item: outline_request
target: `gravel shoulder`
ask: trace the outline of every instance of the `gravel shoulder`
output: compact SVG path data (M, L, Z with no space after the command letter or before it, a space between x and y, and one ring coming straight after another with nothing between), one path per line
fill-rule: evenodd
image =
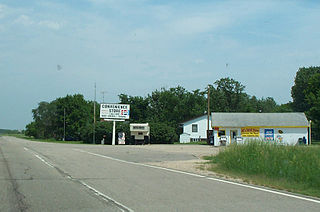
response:
M161 151L169 153L188 154L192 155L197 159L187 160L178 160L174 161L170 160L167 161L165 160L158 162L148 162L144 163L147 164L166 168L193 173L205 176L218 178L228 180L236 182L243 183L245 182L241 179L237 178L233 178L229 176L221 174L208 170L211 166L211 164L207 164L205 160L201 158L204 156L209 156L216 155L225 147L218 147L203 145L165 145L153 145L137 146L137 148L141 148L156 151Z
M202 159L203 156L209 156L218 154L221 148L204 145L147 145L143 146L139 146L138 148L148 149L150 150L167 152L168 153L174 153L189 154L195 157L197 159L187 160L169 161L151 162L147 162L146 164L168 168L187 172L192 173L208 176L219 176L215 173L207 170L209 166L205 162L207 161Z

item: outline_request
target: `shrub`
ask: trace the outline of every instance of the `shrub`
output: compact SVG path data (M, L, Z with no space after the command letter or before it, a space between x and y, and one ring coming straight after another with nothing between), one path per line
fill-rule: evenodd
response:
M151 136L150 137L151 143L156 144L164 143L165 144L171 144L175 142L173 141L177 141L178 137L175 131L175 128L166 123L159 122L157 123L150 123L150 132Z

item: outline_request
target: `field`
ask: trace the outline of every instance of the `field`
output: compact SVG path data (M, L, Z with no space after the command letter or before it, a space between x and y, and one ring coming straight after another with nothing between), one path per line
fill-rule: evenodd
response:
M233 177L240 178L248 182L256 184L299 193L309 195L320 197L320 146L289 146L273 144L269 144L264 142L252 141L242 145L231 145L217 155L216 156L204 157L212 165L211 170L218 173L229 175Z

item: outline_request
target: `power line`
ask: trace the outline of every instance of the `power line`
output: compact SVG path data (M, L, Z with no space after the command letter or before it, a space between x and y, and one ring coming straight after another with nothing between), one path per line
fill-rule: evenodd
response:
M107 91L103 91L101 92L103 96L103 100L102 103L105 103L104 100L105 93L107 93Z

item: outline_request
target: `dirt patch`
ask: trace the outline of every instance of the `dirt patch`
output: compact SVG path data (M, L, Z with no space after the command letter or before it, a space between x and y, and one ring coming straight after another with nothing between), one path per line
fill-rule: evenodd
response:
M166 168L192 173L210 177L220 178L221 179L230 180L236 182L244 183L244 180L232 178L226 175L219 174L209 170L213 164L208 164L207 161L202 159L203 156L215 155L219 153L223 147L218 147L195 145L147 145L138 147L141 148L160 151L191 154L198 159L189 160L171 161L151 162L145 163L147 164Z
M183 171L191 173L194 173L202 175L211 176L216 175L215 173L207 170L209 168L208 164L205 164L206 161L205 160L197 159L196 160L192 160L174 161L170 161L154 162L150 162L146 164L172 169Z
M202 157L205 156L215 155L219 153L220 149L219 147L215 147L204 145L147 145L143 146L138 147L140 148L165 152L191 154L198 159L191 160L169 161L153 162L149 162L146 164L168 168L183 171L191 173L194 173L207 176L217 176L219 175L207 169L211 166L208 164L206 164L206 160L203 160Z
M174 145L170 144L166 145L167 144L162 144L156 145L158 144L151 144L153 145L148 145L134 146L134 148L140 148L149 150L154 151L161 151L171 153L180 153L189 154L194 156L200 159L204 156L216 155L219 151L222 148L218 147L215 147L207 145Z

